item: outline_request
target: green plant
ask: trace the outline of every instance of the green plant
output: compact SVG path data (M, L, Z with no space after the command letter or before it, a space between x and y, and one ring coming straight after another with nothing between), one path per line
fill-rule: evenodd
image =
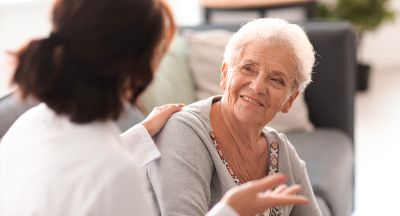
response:
M370 31L374 30L385 21L393 20L396 13L388 8L387 3L391 0L338 0L336 5L328 5L323 3L319 3L317 9L317 16L323 18L346 19L351 21L355 26L361 34L365 31Z

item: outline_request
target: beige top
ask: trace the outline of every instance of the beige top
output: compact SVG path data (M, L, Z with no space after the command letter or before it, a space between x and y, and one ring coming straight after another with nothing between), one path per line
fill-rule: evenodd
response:
M203 7L214 8L223 8L227 9L232 8L249 8L266 7L281 6L299 4L306 3L315 2L315 0L201 0L201 4Z

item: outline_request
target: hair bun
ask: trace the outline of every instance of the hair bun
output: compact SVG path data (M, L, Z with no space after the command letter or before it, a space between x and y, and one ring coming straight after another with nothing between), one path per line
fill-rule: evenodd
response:
M65 44L67 41L63 36L57 33L53 32L51 32L48 38L51 42L53 42L54 45Z

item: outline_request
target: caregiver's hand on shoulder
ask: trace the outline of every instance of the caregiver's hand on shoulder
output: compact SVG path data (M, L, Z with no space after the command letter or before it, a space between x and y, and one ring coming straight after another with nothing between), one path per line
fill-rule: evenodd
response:
M281 174L277 174L275 175L268 176L259 180L255 180L234 188L227 192L221 201L229 205L240 215L251 215L263 212L269 208L277 206L293 205L298 204L308 204L308 199L303 196L294 195L301 190L301 185L294 185L288 188L286 185L282 185L287 179L285 175ZM277 187L273 192L269 189ZM267 191L263 193L259 192Z
M155 107L145 120L140 123L146 128L150 135L151 136L153 136L159 132L163 127L172 114L181 110L181 108L185 106L186 105L180 104L167 104L159 107Z

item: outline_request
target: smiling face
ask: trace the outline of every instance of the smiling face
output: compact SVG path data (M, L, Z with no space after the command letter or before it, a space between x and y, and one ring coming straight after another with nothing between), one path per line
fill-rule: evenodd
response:
M270 46L261 46L254 43L249 43L244 49L242 53L242 57L237 65L230 66L224 63L222 68L221 86L225 91L222 101L226 104L227 111L241 122L250 125L258 125L262 128L267 124L281 111L287 113L299 92L298 90L293 91L293 87L295 80L296 65L292 53L280 47Z

